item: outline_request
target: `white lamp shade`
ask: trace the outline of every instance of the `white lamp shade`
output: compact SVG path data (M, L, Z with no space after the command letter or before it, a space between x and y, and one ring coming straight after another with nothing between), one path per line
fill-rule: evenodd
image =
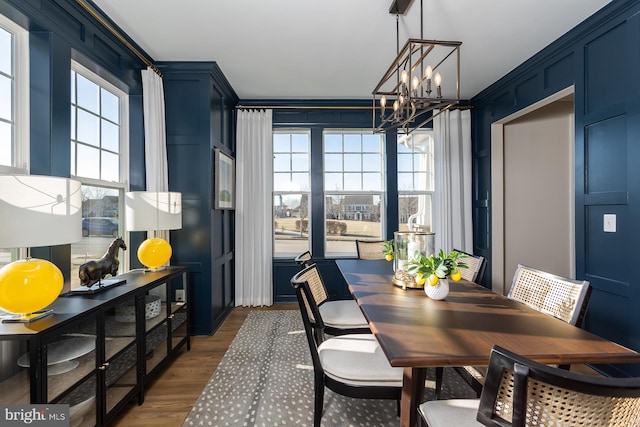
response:
M182 212L181 193L177 192L150 192L142 191L140 192L127 192L125 195L125 210L126 226L129 231L154 231L182 229Z
M0 248L37 247L66 244L82 240L82 205L81 182L66 178L31 175L5 175L0 177Z

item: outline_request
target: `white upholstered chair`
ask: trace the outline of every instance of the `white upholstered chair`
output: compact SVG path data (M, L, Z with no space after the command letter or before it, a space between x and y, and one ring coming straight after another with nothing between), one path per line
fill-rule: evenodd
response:
M356 398L400 400L402 386L403 368L392 368L373 334L348 334L331 337L325 335L324 315L318 306L316 298L318 287L311 283L318 280L319 274L315 265L311 265L298 273L290 281L296 293L312 357L314 372L314 427L320 427L323 409L325 386L339 394Z
M420 405L419 412L423 421L430 427L475 427L479 426L522 427L526 426L599 427L636 427L640 425L640 378L615 378L575 373L535 362L494 345L492 350L485 383L480 399L458 399L429 401Z

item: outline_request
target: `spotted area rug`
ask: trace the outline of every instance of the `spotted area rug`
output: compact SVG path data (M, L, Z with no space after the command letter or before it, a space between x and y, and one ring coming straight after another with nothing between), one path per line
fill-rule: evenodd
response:
M199 426L265 426L313 426L313 371L310 353L304 332L301 316L297 310L285 310L263 311L251 311L184 423L182 427ZM366 426L398 426L397 405L395 401L360 399L345 397L326 389L322 427ZM446 368L442 397L475 397L475 392L452 370ZM434 370L428 369L425 400L434 399Z

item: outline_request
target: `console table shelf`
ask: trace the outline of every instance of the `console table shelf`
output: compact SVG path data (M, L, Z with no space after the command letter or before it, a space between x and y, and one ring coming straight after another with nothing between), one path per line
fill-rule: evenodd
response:
M57 403L70 405L70 424L74 426L103 426L109 424L127 403L136 398L139 404L143 403L145 386L170 360L183 345L190 347L188 271L186 267L173 266L159 272L132 271L117 277L126 280L125 284L94 294L63 294L47 308L53 309L53 314L28 324L0 323L0 402L7 404L28 404ZM149 310L145 303L155 301L154 310ZM161 305L158 311L158 299Z

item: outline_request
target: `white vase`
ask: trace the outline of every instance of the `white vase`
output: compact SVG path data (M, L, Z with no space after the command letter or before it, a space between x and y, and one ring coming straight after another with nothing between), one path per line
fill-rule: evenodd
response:
M424 289L427 296L432 299L437 300L443 300L448 295L449 291L449 278L439 279L438 285L432 286L427 283L425 283Z

